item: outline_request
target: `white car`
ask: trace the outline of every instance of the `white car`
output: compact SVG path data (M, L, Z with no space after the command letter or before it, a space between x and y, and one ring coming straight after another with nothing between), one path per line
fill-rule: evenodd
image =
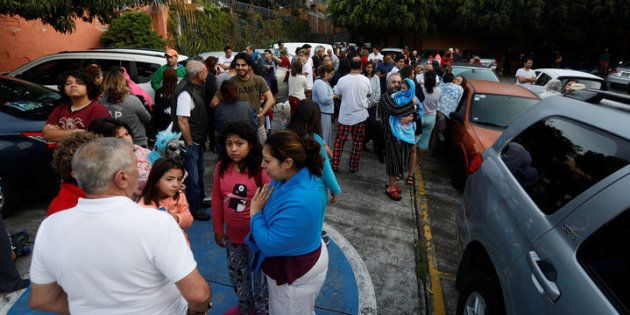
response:
M567 82L573 80L574 80L578 83L584 84L586 89L602 90L606 90L607 87L604 79L595 75L585 72L568 69L542 68L534 70L537 76L537 81L529 89L538 95L545 92L545 86L551 79L557 79L561 81L561 85L564 89Z
M91 49L93 50L73 51L66 51L44 56L31 61L8 73L7 75L43 85L50 88L57 90L57 79L64 71L79 69L91 63L97 63L105 71L109 70L112 66L122 66L126 68L132 80L135 82L153 98L155 93L151 86L150 81L155 71L161 66L167 63L164 55L164 51L137 49ZM178 55L178 62L189 58L184 55Z

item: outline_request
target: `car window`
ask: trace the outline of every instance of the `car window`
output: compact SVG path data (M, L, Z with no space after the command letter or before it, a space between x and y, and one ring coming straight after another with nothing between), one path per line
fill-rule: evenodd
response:
M6 79L0 79L0 111L8 113L21 118L32 119L46 119L54 107L56 103L60 98L60 94L53 90L39 86L16 80Z
M463 68L453 67L452 72L455 76L460 75L464 77L468 80L481 80L495 82L499 82L499 79L493 71L489 69L477 69Z
M526 129L504 148L501 157L508 168L523 188L544 214L552 214L586 190L608 176L630 163L630 141L600 130L572 120L556 117L552 117L535 123Z
M578 249L577 254L577 260L591 278L621 314L626 314L630 313L630 293L627 282L630 277L630 251L628 251L624 240L630 239L630 208L600 228L583 242Z
M131 61L124 60L108 59L91 59L87 61L86 60L86 65L93 63L95 63L99 65L104 72L110 71L112 68L121 67L125 67L128 73L130 73L131 69Z
M544 86L553 78L547 74L543 73L542 72L535 83L535 84L540 86Z
M561 80L562 84L562 86L565 86L568 81L573 81L579 83L584 84L586 89L592 89L599 90L602 86L602 85L601 81L585 79L583 79L565 78Z
M503 128L508 127L512 120L519 116L528 109L538 102L538 99L519 97L507 95L502 95L477 93L473 95L469 117L470 121L474 123Z
M135 78L135 82L138 83L145 83L150 81L153 75L157 70L160 66L159 64L151 63L140 62L136 61L136 65L137 73Z
M58 83L58 78L62 73L66 71L78 69L82 66L83 59L58 59L45 62L25 71L20 75L18 77L24 80L34 82L43 85L52 85L56 86Z

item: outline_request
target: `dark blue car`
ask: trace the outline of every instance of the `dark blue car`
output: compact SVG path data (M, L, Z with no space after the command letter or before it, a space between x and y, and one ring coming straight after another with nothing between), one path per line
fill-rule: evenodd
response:
M53 197L56 193L60 181L51 167L51 161L54 145L42 139L42 130L47 117L54 108L60 97L58 92L42 86L10 77L0 76L0 211L4 217L25 202L37 199Z

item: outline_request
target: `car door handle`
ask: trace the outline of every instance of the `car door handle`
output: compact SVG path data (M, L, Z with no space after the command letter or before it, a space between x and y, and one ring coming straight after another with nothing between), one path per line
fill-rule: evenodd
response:
M535 279L538 284L543 290L545 294L551 301L555 302L560 296L560 291L558 287L554 281L556 279L551 280L550 281L541 268L541 264L545 263L545 261L541 260L537 253L534 251L530 251L528 254L528 262L533 274L533 280ZM549 264L548 266L553 266Z

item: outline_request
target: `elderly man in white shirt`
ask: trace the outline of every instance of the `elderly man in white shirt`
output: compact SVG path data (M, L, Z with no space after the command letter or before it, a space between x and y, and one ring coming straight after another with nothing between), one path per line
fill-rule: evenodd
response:
M359 57L355 57L350 61L351 72L340 79L339 80L333 91L335 96L341 98L341 102L339 115L337 132L334 146L332 167L335 172L339 166L344 145L348 134L352 134L353 145L350 160L350 165L349 170L353 173L358 171L363 142L365 131L365 122L369 115L367 109L369 105L368 97L373 93L369 79L361 74L361 61Z
M86 198L80 198L76 207L55 214L46 218L40 226L36 237L30 273L31 281L30 307L40 311L68 314L205 314L210 306L211 291L209 285L199 272L192 253L180 228L171 215L165 212L141 207L129 198L137 188L138 172L133 146L120 139L111 137L97 139L80 147L74 155L72 163L73 174L79 185L87 194Z

